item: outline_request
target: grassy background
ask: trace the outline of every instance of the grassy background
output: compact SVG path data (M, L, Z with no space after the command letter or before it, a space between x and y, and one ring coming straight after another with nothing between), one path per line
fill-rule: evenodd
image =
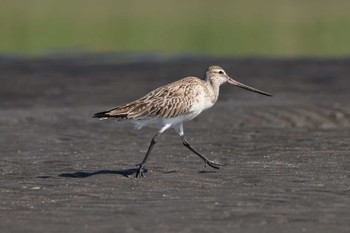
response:
M132 0L94 0L0 0L0 53L27 55L38 55L50 53L101 52L140 52L166 54L246 55L279 56L346 56L350 54L350 0L344 0L238 0L232 1L218 0L214 1L208 0L165 1L157 0L140 1Z

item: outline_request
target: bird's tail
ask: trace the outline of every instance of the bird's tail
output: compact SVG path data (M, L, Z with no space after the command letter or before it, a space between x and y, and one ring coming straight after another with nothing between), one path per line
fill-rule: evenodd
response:
M112 118L120 120L137 119L141 119L150 115L154 113L157 109L151 106L141 102L133 102L128 104L116 107L110 110L96 113L92 116L95 118L105 119L108 118Z
M129 106L125 105L123 106L119 106L110 110L96 113L93 116L93 118L97 118L102 119L112 118L120 120L128 119L128 114Z
M93 116L93 118L105 119L109 118L113 118L120 119L120 120L125 119L127 118L127 114L123 113L117 114L111 110L110 111L106 111L95 113Z
M94 118L106 118L110 117L110 111L102 111L104 112L99 112L94 114L93 117Z

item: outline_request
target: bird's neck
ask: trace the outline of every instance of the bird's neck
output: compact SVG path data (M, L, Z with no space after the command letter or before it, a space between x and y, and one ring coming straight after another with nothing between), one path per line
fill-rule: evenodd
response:
M209 96L213 104L214 103L217 101L219 94L220 88L220 84L216 83L217 82L213 82L209 79L207 79L206 82Z

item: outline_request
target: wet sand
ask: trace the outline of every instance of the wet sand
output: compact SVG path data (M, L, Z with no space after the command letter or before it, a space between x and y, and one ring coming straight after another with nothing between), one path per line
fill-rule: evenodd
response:
M1 173L0 192L0 232L350 232L350 59L321 60L317 59L226 59L204 58L121 62L108 57L92 57L28 60L0 58L0 169ZM101 121L91 118L92 114L135 99L159 86L189 75L202 76L207 66L212 64L221 65L232 78L273 94L273 99L227 85L223 87L217 104L194 120L185 124L185 132L190 143L209 158L228 165L217 170L206 167L200 159L184 147L174 130L168 130L162 135L149 160L145 179L135 179L135 165L142 160L152 136L157 132L153 129L131 130L112 121Z

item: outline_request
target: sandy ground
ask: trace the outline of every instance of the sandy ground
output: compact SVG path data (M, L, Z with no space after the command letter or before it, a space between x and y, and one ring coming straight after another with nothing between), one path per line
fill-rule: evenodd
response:
M66 59L46 59L28 60L0 58L0 173L0 232L350 232L350 59L329 60L308 59L280 60L256 59L197 59L147 60L123 62L109 57L91 57ZM154 129L131 130L112 121L101 121L91 118L92 114L135 99L161 85L189 75L202 76L207 66L213 64L222 65L234 79L274 94L273 98L258 95L228 85L223 87L220 98L216 105L185 126L185 132L192 145L208 157L228 165L217 171L205 166L200 159L182 146L180 139L172 129L163 134L150 157L145 178L134 179L135 165L141 161L152 137L156 133Z

